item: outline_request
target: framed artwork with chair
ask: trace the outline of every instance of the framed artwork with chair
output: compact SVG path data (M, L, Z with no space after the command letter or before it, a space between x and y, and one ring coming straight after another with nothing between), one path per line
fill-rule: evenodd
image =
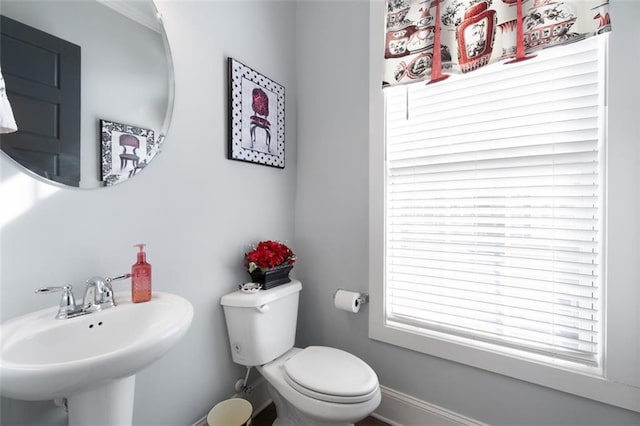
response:
M285 167L285 142L284 138L285 114L285 94L284 87L247 66L232 58L228 58L229 78L229 159L250 162L281 168Z
M106 186L114 185L133 176L143 169L158 151L155 139L155 132L152 130L100 119L101 161L101 179Z

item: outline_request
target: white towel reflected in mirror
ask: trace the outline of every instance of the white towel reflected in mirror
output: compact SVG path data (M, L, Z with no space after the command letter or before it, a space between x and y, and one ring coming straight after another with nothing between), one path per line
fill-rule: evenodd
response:
M9 100L6 93L5 84L0 67L0 133L10 133L14 132L18 130L17 126Z

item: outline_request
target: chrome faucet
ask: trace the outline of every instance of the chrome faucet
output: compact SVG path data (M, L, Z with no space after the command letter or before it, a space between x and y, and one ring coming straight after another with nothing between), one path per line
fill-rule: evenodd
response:
M91 278L87 280L87 284L83 298L83 303L82 308L84 312L88 313L117 306L117 302L113 295L112 281L124 279L131 277L131 274L124 274L119 276L105 279L97 276Z
M112 283L114 281L130 278L132 274L125 274L111 278L93 277L87 281L82 303L76 304L71 285L67 285L60 287L43 287L35 290L36 293L46 293L62 291L63 293L56 316L57 319L66 319L87 314L116 306L117 302L114 297Z

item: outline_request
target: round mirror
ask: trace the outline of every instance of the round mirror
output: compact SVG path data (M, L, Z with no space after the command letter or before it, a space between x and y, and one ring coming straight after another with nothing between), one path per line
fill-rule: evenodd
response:
M174 79L170 51L165 32L153 0L87 0L83 1L17 0L2 0L0 64L6 87L6 93L18 128L16 132L0 135L0 149L27 172L55 183L71 187L92 188L112 185L128 180L143 170L160 150L169 125L173 106Z

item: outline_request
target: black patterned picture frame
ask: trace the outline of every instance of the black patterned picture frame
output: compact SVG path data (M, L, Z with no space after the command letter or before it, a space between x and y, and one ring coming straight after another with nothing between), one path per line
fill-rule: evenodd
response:
M284 87L247 66L232 58L228 58L229 76L229 159L255 163L280 168L285 168L285 91Z
M100 120L101 162L101 179L106 186L111 186L128 179L140 172L158 152L159 147L155 139L155 132L152 130L106 120Z

